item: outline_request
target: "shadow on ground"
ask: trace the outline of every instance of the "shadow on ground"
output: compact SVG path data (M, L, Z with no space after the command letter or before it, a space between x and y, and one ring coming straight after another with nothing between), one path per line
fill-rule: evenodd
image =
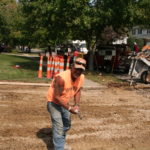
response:
M39 61L39 57L33 57L19 56L11 55L7 55L7 59L9 59L9 64L12 66L18 65L23 69L28 70L37 71L39 67L39 63L38 65Z
M40 129L37 133L37 137L43 140L47 147L47 150L54 150L54 148L52 140L52 129L50 128L44 128Z

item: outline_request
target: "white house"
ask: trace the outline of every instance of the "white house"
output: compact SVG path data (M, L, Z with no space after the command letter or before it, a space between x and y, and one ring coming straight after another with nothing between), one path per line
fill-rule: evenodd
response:
M130 33L133 37L138 38L144 39L148 42L150 42L150 28L145 28L138 26L134 26L136 27L133 27L131 31L130 32Z
M150 45L150 28L145 28L138 26L134 26L136 27L133 27L129 34L134 37L140 39L145 39L146 44ZM114 44L127 44L127 41L128 37L122 37L122 38L114 40L113 43Z

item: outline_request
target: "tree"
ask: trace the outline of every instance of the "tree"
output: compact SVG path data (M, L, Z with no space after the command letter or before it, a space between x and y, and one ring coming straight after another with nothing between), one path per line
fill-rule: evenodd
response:
M15 35L14 33L15 29L15 25L17 13L17 4L15 0L1 0L0 3L0 24L1 22L0 31L0 39L2 43L8 44L12 44L13 42L13 38Z
M147 27L150 27L150 1L148 0L139 0L138 3L138 8L139 12L137 17L137 21L136 24L141 25L143 25Z
M114 38L126 35L131 27L134 25L137 20L136 17L139 13L138 4L140 3L135 0L101 0L92 1L86 0L68 0L70 1L62 0L46 0L48 1L42 0L19 0L22 7L24 22L22 27L23 34L25 38L28 43L37 43L40 45L55 46L55 44L63 43L64 41L76 39L82 40L86 40L89 51L90 49L89 69L93 71L93 55L97 44L101 42L104 37L104 33L109 43ZM111 35L105 33L111 31Z
M121 0L96 0L90 8L88 15L90 22L90 29L86 28L84 29L86 34L88 34L90 35L88 39L87 40L90 44L89 48L91 52L93 52L95 50L94 49L98 43L102 43L105 35L105 40L106 42L106 37L108 42L111 42L114 38L118 37L127 36L128 33L130 28L132 27L136 19L135 17L138 12L137 10L136 12L137 6L137 2L134 0L125 0L127 1ZM92 62L93 62L92 57L93 53L92 53L91 53L91 57L90 60L91 60L89 68L91 70L93 69ZM109 31L109 35L108 33Z

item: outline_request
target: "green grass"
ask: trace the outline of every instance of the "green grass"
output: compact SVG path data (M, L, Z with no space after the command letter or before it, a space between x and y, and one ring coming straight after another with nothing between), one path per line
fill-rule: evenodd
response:
M109 74L103 73L99 74L101 73L91 72L86 72L85 74L86 78L101 84L116 83L118 83L125 82L117 78L116 77L114 74Z
M46 78L46 67L43 67L43 77L44 78L40 79L37 77L38 73L39 63L38 65L39 57L33 57L31 58L22 56L8 55L4 54L0 54L0 81L14 81L33 82L42 82L46 83L50 82L50 80ZM88 79L92 80L101 84L107 84L111 82L121 82L123 81L118 79L112 74L105 74L99 75L98 73L94 72L86 72L85 75ZM21 67L19 68L14 68L15 65L19 65Z
M4 54L0 54L0 80L11 81L17 81L34 82L49 82L49 80L45 78L40 79L38 78L37 77L39 65L38 63L39 59L38 57L34 58L30 58L21 56L8 55ZM19 65L21 67L19 68L14 68L15 65ZM43 70L43 76L46 76L46 74L44 70L45 68Z

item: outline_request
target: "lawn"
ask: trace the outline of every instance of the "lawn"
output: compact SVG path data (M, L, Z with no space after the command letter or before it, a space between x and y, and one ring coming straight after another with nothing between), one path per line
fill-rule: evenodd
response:
M46 78L46 67L43 67L43 78L41 79L37 78L39 65L38 63L39 61L39 57L29 57L12 55L0 54L0 80L7 81L14 81L33 82L42 82L47 83L51 80ZM94 81L102 84L106 84L112 82L120 82L122 81L118 79L112 74L98 74L100 73L86 71L85 74L86 78L90 79ZM14 67L18 64L19 68Z
M33 82L48 82L48 79L44 78L41 79L37 78L39 65L38 63L39 59L38 57L30 57L18 56L12 55L0 54L0 80L12 81L16 81ZM43 68L43 76L45 76L46 68ZM16 65L20 67L18 68L16 68Z

